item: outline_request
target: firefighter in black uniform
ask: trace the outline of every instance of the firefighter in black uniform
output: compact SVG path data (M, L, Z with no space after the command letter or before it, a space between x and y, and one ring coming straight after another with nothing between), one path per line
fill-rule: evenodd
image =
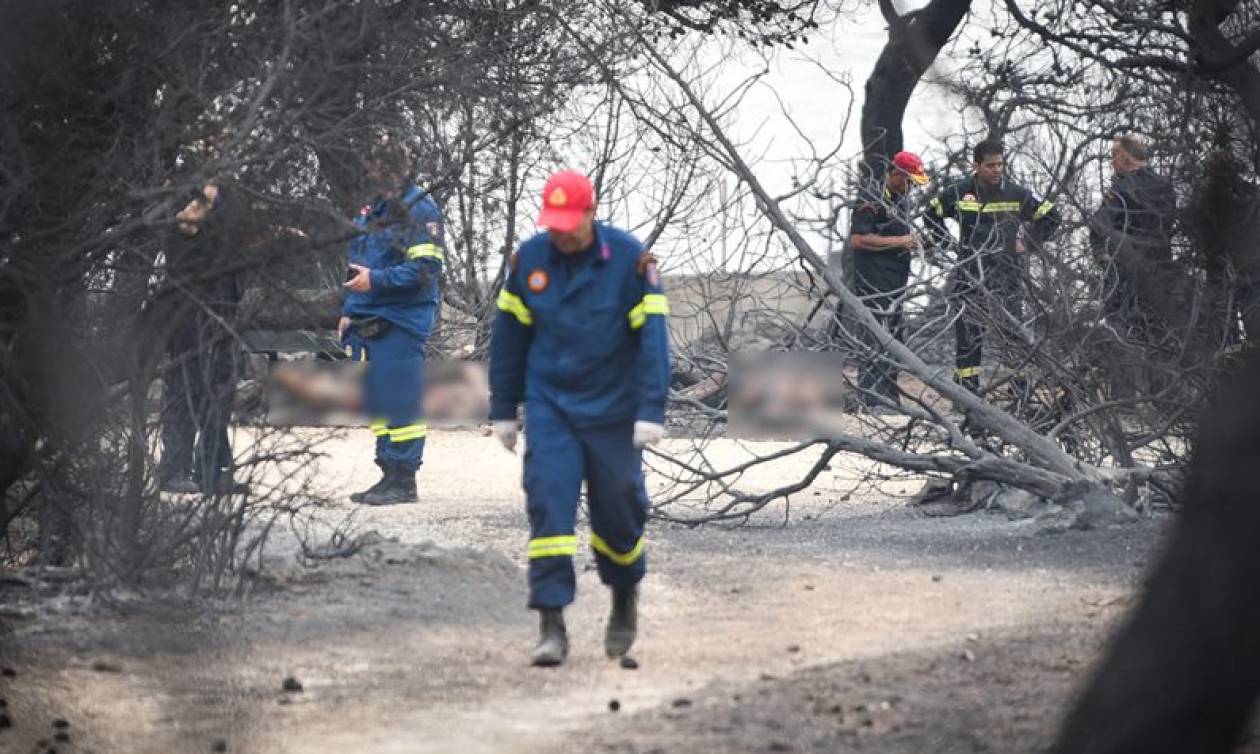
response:
M987 327L994 326L1009 340L1024 341L1023 289L1026 273L1028 244L1043 244L1061 224L1061 216L1053 202L1041 198L1028 189L1004 178L1004 146L995 140L983 140L974 148L975 175L942 190L930 202L924 217L934 248L951 244L945 220L954 217L960 227L953 289L964 307L955 321L956 347L955 381L974 392L979 393L983 342ZM1017 399L1023 399L1026 388L1022 379L1012 380Z
M868 187L862 191L859 202L851 217L850 236L854 251L855 293L863 299L881 325L897 340L903 341L902 297L908 282L912 252L920 243L911 226L909 201L911 185L925 185L928 181L921 159L915 154L903 151L896 154L882 187ZM870 351L858 370L858 405L865 408L900 404L896 367L880 354L878 345L873 338L867 338Z
M1115 173L1112 184L1090 224L1090 241L1094 257L1105 269L1104 312L1127 331L1145 317L1138 316L1143 303L1168 292L1172 270L1171 238L1176 210L1176 197L1173 183L1147 168L1148 147L1139 137L1129 135L1116 139L1112 147L1112 160Z

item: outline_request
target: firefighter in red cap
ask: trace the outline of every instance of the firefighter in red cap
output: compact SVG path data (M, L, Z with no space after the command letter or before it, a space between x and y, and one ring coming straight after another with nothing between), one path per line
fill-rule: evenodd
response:
M902 151L894 156L882 185L864 189L852 214L850 226L850 237L854 252L854 290L886 330L899 341L903 341L902 300L908 283L912 253L920 245L911 225L910 191L913 185L925 185L928 181L921 159L913 153ZM872 336L866 340L870 351L859 368L856 408L878 410L898 407L900 401L896 367L883 353Z
M591 182L581 173L566 171L552 175L545 185L539 225L547 230L525 241L512 258L499 299L490 352L491 417L494 435L510 451L516 446L518 409L523 403L525 434L524 481L531 532L528 547L529 607L540 613L540 639L530 658L535 666L562 664L569 650L562 610L575 598L576 515L582 483L586 484L591 530L589 539L601 581L612 589L612 609L605 635L605 652L610 658L627 654L636 636L638 584L645 574L644 529L649 509L640 450L663 439L665 406L671 374L667 322L668 306L655 260L631 234L595 220L596 200Z

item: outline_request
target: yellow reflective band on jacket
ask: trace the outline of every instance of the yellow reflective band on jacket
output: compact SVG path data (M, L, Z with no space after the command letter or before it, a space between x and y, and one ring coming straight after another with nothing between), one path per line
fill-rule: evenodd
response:
M1018 201L991 202L985 203L979 201L969 200L960 200L956 206L959 211L983 213L1016 212L1020 210L1022 203Z
M533 559L546 557L569 556L576 554L577 548L577 540L575 535L561 535L531 539L528 545L528 558Z
M1041 219L1049 213L1054 207L1053 201L1045 200L1034 213L1033 218L1035 220Z
M590 546L597 552L607 557L615 564L625 566L632 564L641 558L644 548L644 541L641 536L630 552L620 553L614 550L598 535L592 532L590 536Z
M388 432L391 442L404 442L424 438L427 434L427 423L416 423L410 425L389 429Z
M523 325L528 326L532 326L532 314L520 297L513 294L504 289L500 291L497 301L497 305L500 310L511 314Z
M647 315L669 315L669 309L668 300L664 294L646 294L640 303L630 310L628 317L631 329L640 329L645 324Z
M389 434L389 430L387 426L387 420L384 419L372 420L368 425L375 436L385 436Z
M934 209L938 217L944 217L945 215L944 206L939 197L934 197L930 202L930 206Z
M961 367L956 369L956 375L961 378L966 378L979 376L981 373L981 367Z
M440 247L436 244L428 243L411 246L406 251L406 255L407 259L412 260L423 258L434 258L440 261L445 261Z

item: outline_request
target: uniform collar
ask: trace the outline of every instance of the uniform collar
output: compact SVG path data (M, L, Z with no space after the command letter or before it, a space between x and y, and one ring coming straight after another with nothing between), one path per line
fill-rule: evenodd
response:
M409 209L416 203L418 198L425 192L414 184L408 184L395 199L403 203L405 207ZM377 194L370 204L370 213L374 216L379 216L385 213L391 199Z
M886 183L882 186L882 198L884 202L896 205L905 201L909 197L910 191L900 194L896 194L890 190Z
M415 204L425 193L421 188L414 184L409 184L402 192L400 198L409 207Z
M990 187L986 186L980 182L978 176L973 173L970 182L970 190L978 197L985 195L999 194L1007 188L1008 182L1004 176L997 186Z
M578 255L585 259L587 264L583 266L594 266L603 267L611 258L611 247L603 236L601 223L596 222L594 228L595 232L592 245ZM553 260L559 263L565 260L566 256L554 247L548 238L548 248Z

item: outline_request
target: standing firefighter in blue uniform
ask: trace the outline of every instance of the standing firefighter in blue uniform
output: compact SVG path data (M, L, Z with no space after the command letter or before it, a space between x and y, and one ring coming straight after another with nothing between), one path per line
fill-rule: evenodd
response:
M531 531L528 547L530 607L540 612L540 640L530 659L535 666L558 666L568 654L568 641L562 612L575 598L575 522L581 485L586 481L591 529L590 540L601 581L612 588L612 608L604 642L608 657L625 656L636 638L638 584L645 572L643 533L648 506L640 449L662 439L670 370L667 321L668 307L654 259L633 236L595 220L595 196L589 179L569 170L552 176L545 185L539 225L548 230L524 242L514 256L498 302L499 312L493 328L490 371L492 432L511 451L516 444L518 407L524 402L526 443L524 480Z
M1005 178L1004 145L994 140L983 140L974 148L975 175L944 189L931 200L924 219L935 247L951 245L945 219L956 219L960 228L953 290L964 308L955 321L956 347L956 381L973 392L979 393L983 340L990 327L1014 345L1025 341L1024 304L1029 244L1045 243L1062 222L1054 203ZM1026 383L1021 377L1011 381L1016 400L1026 400Z
M421 411L422 381L425 343L435 319L443 260L443 221L434 199L409 181L409 157L403 145L384 142L375 145L369 161L369 189L377 192L371 203L362 209L353 224L364 231L351 242L346 297L338 332L351 358L367 362L363 388L363 405L376 438L375 461L382 471L382 478L368 490L350 495L353 501L370 505L387 505L417 502L416 474L421 462L427 430Z

